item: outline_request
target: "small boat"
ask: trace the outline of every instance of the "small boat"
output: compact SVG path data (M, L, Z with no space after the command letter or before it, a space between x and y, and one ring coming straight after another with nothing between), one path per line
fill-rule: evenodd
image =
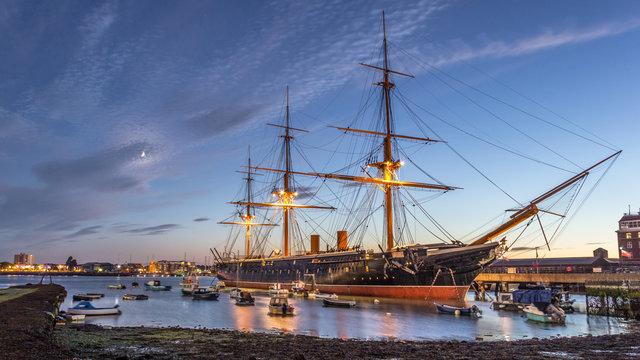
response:
M214 285L217 291L224 291L226 288L226 286L224 282L223 281L219 281Z
M183 279L180 283L181 291L183 295L192 295L192 293L199 285L198 281L197 276L193 275L191 275L183 277Z
M81 301L91 301L95 298L84 294L79 294L77 295L73 295L72 300L72 301L76 302Z
M526 305L518 302L514 302L513 293L509 292L499 292L496 300L492 304L493 310L500 310L518 312L522 310Z
M122 284L111 284L113 285L108 285L108 288L111 289L119 290L120 289L126 289L126 286Z
M148 300L149 297L147 295L139 294L126 294L124 295L123 296L123 300Z
M235 288L231 290L230 291L229 295L231 299L232 298L237 299L240 295L242 292L242 290L238 288Z
M541 323L545 323L564 324L565 320L565 313L560 309L549 303L537 303L527 305L523 310L528 320L530 320ZM543 310L540 309L542 306Z
M250 292L246 291L242 291L239 297L236 298L236 302L235 304L239 306L251 306L255 305L255 300L252 296Z
M290 292L286 289L281 288L280 283L273 283L269 288L269 294L274 295L286 295Z
M271 298L268 309L268 315L278 315L285 316L294 315L294 308L288 304L288 297L285 295L276 295Z
M322 293L317 291L314 292L309 294L309 298L322 299L320 300L329 299L338 299L338 298L337 294L333 293L335 294Z
M118 309L119 305L115 305L114 307L108 307L100 308L94 307L90 302L81 302L73 307L69 308L67 311L68 314L77 315L84 315L88 316L97 315L117 315L122 312Z
M83 314L66 314L65 316L66 320L74 322L77 322L84 321L85 317L85 315Z
M458 315L466 315L476 317L481 317L482 313L475 304L470 307L458 307L445 304L441 304L435 301L435 305L438 311L438 312L442 313Z
M160 281L158 280L151 280L146 283L145 284L145 290L160 291L167 291L171 290L172 287L168 285L161 285Z
M305 283L302 281L294 281L296 282L292 282L291 287L292 292L301 292L305 290Z
M215 291L211 291L207 288L200 287L196 288L192 291L192 299L195 300L217 300L219 296L219 292Z
M348 308L355 307L356 305L356 301L341 300L328 298L324 298L323 301L323 306L330 307L341 307Z
M85 294L78 294L80 295L94 298L95 299L101 298L104 297L104 294L100 293L87 293Z

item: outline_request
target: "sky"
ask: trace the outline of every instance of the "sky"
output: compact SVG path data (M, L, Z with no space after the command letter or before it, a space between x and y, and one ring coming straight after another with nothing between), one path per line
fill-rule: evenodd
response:
M290 87L293 125L316 133L299 137L310 158L325 163L335 131L326 125L343 126L353 121L375 74L358 64L375 58L381 42L381 11L385 11L392 63L396 70L414 75L415 79L397 78L398 88L419 107L455 123L461 119L483 137L497 138L511 146L524 142L510 127L489 127L495 99L482 111L459 101L460 94L444 82L465 89L468 98L488 100L476 88L541 116L558 126L548 126L511 108L500 115L564 155L528 144L524 152L566 170L544 167L511 157L491 160L496 148L473 149L477 142L423 112L434 131L519 201L528 200L619 149L623 151L549 251L540 248L541 257L590 256L593 249L604 246L616 258L616 223L626 211L639 212L640 100L640 3L636 1L405 1L64 1L0 1L0 183L0 261L13 261L13 253L33 253L37 263L63 263L69 255L83 261L146 262L152 259L184 259L205 262L211 247L221 247L230 229L216 223L234 214L230 204L239 188L249 145L256 160L277 140L278 131L264 124L281 122L286 85ZM433 204L451 233L461 237L515 204L474 171L452 169L461 162L443 145L431 153L417 151L412 159L446 183L463 188L439 197ZM513 255L533 256L532 251Z

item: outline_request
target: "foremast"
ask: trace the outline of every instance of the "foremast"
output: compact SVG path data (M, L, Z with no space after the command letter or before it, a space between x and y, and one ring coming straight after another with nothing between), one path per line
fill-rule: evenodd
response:
M246 230L246 258L251 258L251 228L254 226L277 226L277 224L263 223L254 223L255 214L252 211L252 197L251 184L253 180L251 163L250 148L249 149L249 153L247 171L242 173L246 173L247 177L243 178L247 183L247 200L244 214L240 213L239 216L242 221L236 222L218 222L218 224L237 225L245 226ZM239 202L235 202L234 204L239 204Z

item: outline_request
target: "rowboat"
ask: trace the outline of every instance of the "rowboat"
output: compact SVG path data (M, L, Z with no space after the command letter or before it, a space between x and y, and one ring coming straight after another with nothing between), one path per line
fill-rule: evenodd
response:
M435 302L436 309L441 313L459 315L466 315L476 317L481 317L482 312L478 309L476 305L472 305L471 307L458 307L445 304L440 304L442 303Z
M123 300L148 300L149 297L147 295L139 294L126 294L124 295L123 296Z
M101 315L117 315L122 312L118 309L119 305L115 305L114 307L108 307L100 308L94 307L90 302L81 302L75 306L68 309L67 313L74 315L84 315L88 316Z
M323 306L332 307L341 307L348 308L355 307L356 305L356 301L341 300L326 298L324 299L323 300Z
M111 284L113 285L108 285L108 288L111 289L119 290L120 289L126 289L126 286L122 284Z

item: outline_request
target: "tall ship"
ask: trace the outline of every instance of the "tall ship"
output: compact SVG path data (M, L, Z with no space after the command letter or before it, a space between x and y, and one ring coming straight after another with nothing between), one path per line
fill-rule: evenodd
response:
M414 77L390 68L388 56L386 26L383 12L381 61L379 65L360 64L382 75L374 85L380 88L379 121L368 130L349 127L335 127L340 131L373 138L372 150L359 167L360 173L353 175L348 174L293 171L291 150L294 134L307 131L291 126L288 87L283 124L269 124L281 129L282 149L279 167L252 166L250 160L245 172L246 188L243 199L232 203L240 208L238 218L219 223L237 226L242 229L245 254L234 253L235 241L227 244L223 250L212 249L216 264L217 277L228 286L267 289L271 284L278 283L285 287L303 280L309 287L312 283L319 291L344 295L430 299L456 299L462 301L477 275L503 255L509 247L506 236L509 231L533 224L540 225L541 238L548 240L540 219L543 214L563 218L566 213L550 211L551 207L564 192L577 189L593 169L618 158L619 151L576 174L543 194L513 209L502 223L465 243L452 239L447 242L422 244L417 237L411 237L413 244L400 241L406 234L406 216L401 213L403 206L399 200L400 193L414 189L444 193L459 189L449 185L400 180L398 170L404 165L394 144L397 140L425 144L440 143L444 140L395 133L392 94L396 86L391 77ZM371 205L382 209L382 235L378 234L377 249L367 250L351 243L346 230L339 230L329 236L334 243L320 249L320 235L310 235L302 250L292 251L291 238L299 229L296 225L296 211L333 211L346 203L317 205L297 203L298 192L292 181L294 176L336 181L351 184L342 187L358 193L359 185L382 196L382 206ZM270 195L277 201L255 201L252 191L252 183L258 172L276 175L279 182ZM259 238L269 236L271 229L278 228L282 231L282 250L265 251L265 240ZM256 221L256 209L269 209L281 215L281 222ZM364 210L361 202L357 204L362 219L373 213ZM364 219L353 225L362 232Z

